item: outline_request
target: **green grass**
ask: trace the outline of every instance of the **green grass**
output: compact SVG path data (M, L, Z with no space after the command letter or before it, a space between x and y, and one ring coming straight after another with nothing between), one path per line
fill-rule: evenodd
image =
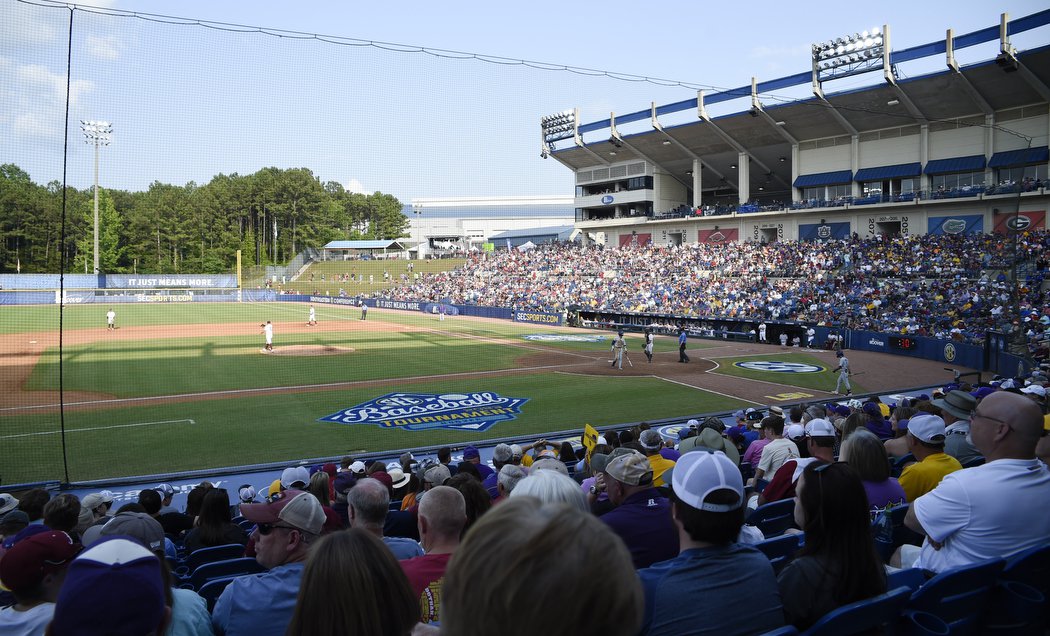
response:
M276 289L294 290L309 294L318 293L336 296L341 288L350 296L369 295L375 292L401 283L399 276L403 274L409 274L407 268L409 262L413 263L415 273L420 274L441 272L457 268L466 263L465 259L405 260L376 260L324 261L311 264L296 280L277 285ZM343 282L334 279L348 273L356 278L352 281ZM390 274L390 281L384 282L384 270ZM356 275L363 276L363 282L357 283ZM369 284L368 275L373 276L373 282ZM321 281L321 274L325 275L325 280ZM251 285L258 284L258 280Z
M814 355L803 353L780 353L768 356L750 356L719 358L715 361L720 365L714 372L730 376L761 380L778 384L824 391L833 391L838 377L833 365ZM770 362L788 362L808 364L823 367L823 371L811 373L787 373L758 371L735 366L737 362L755 361L755 359ZM868 392L863 385L851 379L852 390L856 393Z
M69 410L65 416L70 474L76 480L185 470L406 448L445 443L463 443L513 435L532 440L551 431L582 428L584 422L597 426L743 407L745 403L653 378L615 378L568 375L528 375L450 380L377 388L356 388L285 395L259 395L220 400L104 410ZM439 429L426 431L382 430L373 425L345 425L315 420L386 393L406 389L429 393L494 391L504 396L529 398L517 419L499 424L480 434ZM56 415L35 415L0 419L0 439L5 447L5 479L9 482L55 479L62 455ZM19 437L29 431L39 434Z

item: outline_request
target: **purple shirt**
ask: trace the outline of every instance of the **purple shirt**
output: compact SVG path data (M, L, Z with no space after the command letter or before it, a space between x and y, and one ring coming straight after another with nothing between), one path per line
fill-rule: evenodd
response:
M868 430L874 434L881 440L885 441L894 437L894 434L890 422L885 419L874 421L869 418L865 425Z
M679 550L678 533L670 513L670 502L653 487L630 495L618 506L600 517L623 541L631 554L634 567L638 569L675 557Z
M677 462L681 455L681 454L678 450L671 448L664 447L658 452L662 457L668 460Z
M752 466L756 468L760 460L762 452L765 446L769 444L772 440L763 438L754 441L749 445L742 459L743 462L749 462Z
M905 492L896 478L889 478L882 482L862 481L866 493L870 509L873 515L877 512L898 505L905 503L906 499Z

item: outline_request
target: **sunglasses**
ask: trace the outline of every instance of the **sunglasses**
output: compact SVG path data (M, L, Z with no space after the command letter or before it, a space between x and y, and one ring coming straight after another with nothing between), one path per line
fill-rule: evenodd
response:
M266 523L258 523L256 528L260 535L267 536L276 528L281 528L298 531L301 529L290 526Z

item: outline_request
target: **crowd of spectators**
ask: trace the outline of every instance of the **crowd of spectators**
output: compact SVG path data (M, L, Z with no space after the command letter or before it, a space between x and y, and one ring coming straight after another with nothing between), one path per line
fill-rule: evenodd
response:
M376 293L380 298L563 312L571 308L607 312L627 312L709 318L792 321L982 343L986 330L1023 331L1034 341L1050 324L1050 307L1043 285L1050 245L1050 232L1032 230L1014 241L992 234L898 236L812 242L740 242L673 246L581 247L575 244L546 245L529 251L508 250L471 255L464 267L427 275ZM1015 298L1010 276L1016 261L1026 273Z
M1050 536L1050 507L1020 503L1050 501L1050 416L1046 416L1046 375L1035 371L1026 378L1004 379L976 387L961 382L918 397L740 410L728 422L714 416L661 433L645 424L602 434L589 454L577 443L547 441L495 446L490 466L472 446L456 464L448 447L422 461L406 451L395 465L344 457L339 464L288 468L262 494L245 484L233 505L227 491L204 482L192 489L184 512L171 506L174 489L165 483L145 490L114 513L111 492L51 495L43 489L0 494L0 580L6 600L0 612L0 632L26 634L303 634L525 634L553 619L555 633L648 634L749 634L791 625L804 630L836 607L880 595L887 590L887 568L918 567L931 575L1045 544ZM170 568L181 550L231 543L258 564L257 573L243 573L230 582L211 608L194 590L182 589ZM794 525L786 531L804 534L801 551L778 573L761 549L762 529L747 523L754 506L794 499ZM887 562L874 546L889 511L909 503L904 524L914 535Z

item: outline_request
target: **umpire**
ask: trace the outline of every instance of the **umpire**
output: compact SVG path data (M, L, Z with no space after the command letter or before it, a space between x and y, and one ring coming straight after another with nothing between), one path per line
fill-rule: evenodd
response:
M680 363L688 363L690 360L686 353L686 348L688 335L684 325L680 325L678 329L678 338L680 359L679 360Z

